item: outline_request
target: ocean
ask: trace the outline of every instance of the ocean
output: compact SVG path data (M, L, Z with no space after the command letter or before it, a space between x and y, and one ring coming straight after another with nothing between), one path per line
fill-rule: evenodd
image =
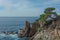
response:
M0 33L2 32L15 31L19 31L19 29L25 27L25 21L30 21L28 22L32 23L38 18L36 17L0 17ZM0 39L1 40L27 40L24 38L19 38L15 35L10 35L0 34Z

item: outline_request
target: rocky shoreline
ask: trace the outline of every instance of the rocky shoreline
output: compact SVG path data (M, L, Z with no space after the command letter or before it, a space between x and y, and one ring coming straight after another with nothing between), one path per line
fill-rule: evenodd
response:
M58 16L56 20L55 19L49 23L47 23L47 25L44 25L43 29L40 32L36 32L36 34L33 37L32 36L30 40L60 40L60 16ZM51 23L51 24L50 23ZM50 25L49 24L50 24ZM48 26L47 25L48 25ZM45 28L46 27L46 28Z
M20 28L20 32L1 32L7 35L12 34L17 34L18 37L21 38L25 37L29 40L56 40L54 39L59 40L60 40L60 24L59 26L60 20L60 16L58 16L58 17L50 22L45 23L42 27L40 27L40 23L36 21L34 22L30 25L30 22L28 21L25 22L25 28L21 29ZM38 30L37 31L37 29L38 29Z
M30 22L28 21L26 21L25 26L26 27L22 29L20 33L18 33L18 36L21 37L29 37L29 40L60 40L60 15L56 15L58 14L56 12L52 12L56 9L54 8L46 8L43 15L42 13L40 16L40 18L39 18L34 22L30 25Z
M60 35L60 30L59 33L57 32L60 28L59 22L60 24L60 18L59 20L60 16L59 15L59 19L58 16L56 20L55 19L48 23L45 23L40 31L36 31L38 30L36 29L40 27L40 23L38 22L36 22L32 23L32 27L31 27L29 22L27 21L26 20L25 27L25 28L21 30L20 34L19 32L18 35L20 37L29 37L29 40L54 40L55 38L55 34L58 38Z
M53 18L53 20L46 21L46 23L44 23L41 27L41 23L37 21L36 21L32 23L31 23L28 21L25 22L25 28L19 30L21 31L17 32L2 32L5 34L18 34L16 35L20 38L26 37L27 39L25 40L60 40L60 16L55 17L57 18Z
M19 36L24 37L31 37L35 34L37 30L35 29L39 27L39 26L41 25L37 22L32 23L32 27L31 27L29 22L27 21L26 20L25 27L25 28L20 31L22 32L18 33ZM37 27L37 26L38 26L38 27Z

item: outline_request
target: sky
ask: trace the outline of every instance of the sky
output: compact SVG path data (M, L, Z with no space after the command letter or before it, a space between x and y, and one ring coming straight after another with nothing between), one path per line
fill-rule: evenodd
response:
M9 17L37 17L45 11L43 10L49 7L53 7L57 9L55 10L59 15L60 11L60 0L0 0L0 17L6 17L4 16Z

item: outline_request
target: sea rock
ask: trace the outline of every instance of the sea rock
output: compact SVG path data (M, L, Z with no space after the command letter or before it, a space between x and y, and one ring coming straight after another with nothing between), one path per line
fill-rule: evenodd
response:
M34 22L33 24L32 22L32 26L30 30L29 37L31 37L35 34L37 30L36 29L41 26L40 25L38 22Z
M33 23L30 31L29 36L32 37L36 32L36 23Z
M30 23L27 21L26 20L25 27L25 28L20 31L22 32L18 33L19 38L20 37L25 37L29 35L30 29Z

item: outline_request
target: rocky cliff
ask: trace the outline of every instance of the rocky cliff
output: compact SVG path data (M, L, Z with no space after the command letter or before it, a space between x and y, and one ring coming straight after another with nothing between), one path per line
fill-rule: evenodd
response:
M26 22L25 24L25 28L23 28L20 32L19 34L18 32L18 36L21 37L25 37L29 36L30 28L30 24L27 20Z
M31 27L29 22L27 21L26 20L25 27L25 28L20 31L22 32L18 33L19 38L20 37L30 37L34 36L34 34L38 31L36 29L41 25L37 22L32 23L32 27Z
M38 22L33 22L31 27L30 24L28 21L26 21L25 26L25 28L23 29L22 30L19 34L18 33L19 37L30 37L30 39L28 40L60 40L60 16L57 16L57 18L53 20L47 21L44 25L43 23L42 29L39 30L41 31L37 31L38 28L42 28L40 27L40 23Z
M43 29L39 32L37 32L33 37L32 36L30 40L60 40L60 23L59 25L60 21L60 17L59 15L55 21L55 19L48 23L44 24Z
M33 38L33 39L30 40L60 40L60 25L59 28L55 28L54 30L42 30L42 31L37 33Z

